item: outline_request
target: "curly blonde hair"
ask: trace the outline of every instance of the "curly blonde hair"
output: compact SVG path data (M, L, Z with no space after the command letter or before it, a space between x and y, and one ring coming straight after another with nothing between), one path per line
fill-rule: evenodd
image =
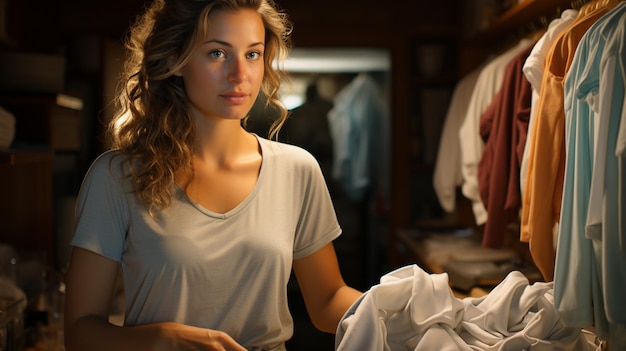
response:
M272 0L154 0L133 26L125 43L128 52L117 100L118 110L108 127L108 133L112 148L119 150L124 157L123 165L134 184L134 190L140 202L148 207L151 215L169 205L177 176L181 174L192 174L192 160L195 130L187 105L187 99L182 79L174 73L187 63L192 54L209 30L209 16L215 9L253 9L261 15L265 28L264 75L260 91L267 99L267 105L280 113L278 117L272 124L269 137L274 139L286 120L288 112L279 100L278 93L281 82L287 80L287 75L280 64L284 61L291 47L290 37L291 25L286 14L280 10Z

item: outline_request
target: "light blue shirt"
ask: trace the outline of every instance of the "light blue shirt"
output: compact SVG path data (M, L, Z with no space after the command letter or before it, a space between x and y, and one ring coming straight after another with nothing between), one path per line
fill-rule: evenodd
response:
M620 301L626 294L624 287L626 283L626 256L615 252L619 248L617 232L613 228L619 218L617 202L618 191L616 159L614 152L619 120L614 118L617 105L622 106L624 97L623 78L620 83L614 67L606 62L615 61L615 47L623 46L624 16L626 12L626 3L622 3L594 23L580 40L569 72L564 81L566 128L566 159L564 185L555 271L555 303L566 322L581 327L593 325L600 338L615 340L615 322L623 323L626 315L626 307ZM598 195L601 202L597 206Z
M362 73L337 94L334 100L334 106L328 114L329 124L333 140L334 154L332 175L334 179L339 181L349 197L354 200L359 200L363 199L376 181L375 163L377 158L382 161L387 157L381 154L380 145L387 145L386 134L386 117L384 105L381 98L379 86L369 74Z

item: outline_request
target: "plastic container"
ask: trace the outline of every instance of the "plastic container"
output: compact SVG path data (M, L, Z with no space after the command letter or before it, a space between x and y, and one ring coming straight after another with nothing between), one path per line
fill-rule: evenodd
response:
M24 300L14 300L7 298L0 297L0 351L17 351L22 350L24 343L24 335L23 331L24 325L24 315L23 313L25 302Z

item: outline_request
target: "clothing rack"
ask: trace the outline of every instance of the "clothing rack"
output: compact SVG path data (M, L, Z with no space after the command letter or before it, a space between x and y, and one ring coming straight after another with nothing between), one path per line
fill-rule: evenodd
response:
M584 5L593 1L598 1L596 0L572 0L571 3L571 8L578 10L584 6Z

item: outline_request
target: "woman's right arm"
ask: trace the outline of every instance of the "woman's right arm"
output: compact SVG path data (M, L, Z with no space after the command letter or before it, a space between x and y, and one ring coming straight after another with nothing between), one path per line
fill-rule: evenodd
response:
M229 336L222 332L169 322L130 327L122 327L109 323L109 309L114 290L118 263L88 250L73 247L66 279L65 324L65 345L67 351L107 351L111 350L122 351L126 350L133 351L139 350L146 351L228 350L245 351L246 349L239 345Z

